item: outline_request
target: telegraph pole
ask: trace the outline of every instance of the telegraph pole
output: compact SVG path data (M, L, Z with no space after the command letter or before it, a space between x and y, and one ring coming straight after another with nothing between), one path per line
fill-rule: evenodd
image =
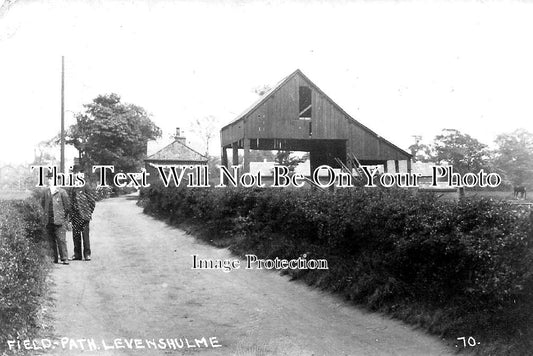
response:
M60 172L65 174L65 143L64 120L64 56L62 56L61 80L61 121L60 144Z

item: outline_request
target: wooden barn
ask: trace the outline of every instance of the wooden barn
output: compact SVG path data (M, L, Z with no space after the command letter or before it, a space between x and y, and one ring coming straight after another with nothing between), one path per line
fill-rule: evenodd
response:
M296 70L263 96L234 120L221 129L222 163L228 167L228 149L232 148L232 165L238 165L238 149L244 150L244 171L249 172L250 150L274 150L305 151L310 153L311 171L324 163L332 167L338 167L335 157L346 163L347 153L354 154L362 165L384 165L384 170L400 172L400 163L410 172L411 155L377 134L354 119L303 74L300 70Z

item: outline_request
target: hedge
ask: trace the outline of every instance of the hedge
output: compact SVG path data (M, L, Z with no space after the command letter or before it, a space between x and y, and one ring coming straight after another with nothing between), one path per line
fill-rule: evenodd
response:
M424 326L429 330L452 340L462 336L478 336L484 346L476 348L484 353L517 354L533 347L532 313L533 307L533 242L531 216L526 210L517 208L509 203L485 198L466 198L459 201L441 201L433 194L414 194L406 189L356 188L325 192L306 189L166 188L157 184L141 192L146 212L168 219L172 223L186 223L196 227L200 235L216 245L227 246L238 254L254 253L261 258L277 257L291 259L303 254L328 259L329 271L295 271L293 275L321 288L341 293L347 298L375 310L382 310L406 321Z
M36 201L32 199L22 201L0 201L0 351L7 349L7 340L16 338L21 335L27 338L32 336L38 325L41 306L47 287L46 283L51 264L45 253L44 242L44 234L42 228L42 210Z

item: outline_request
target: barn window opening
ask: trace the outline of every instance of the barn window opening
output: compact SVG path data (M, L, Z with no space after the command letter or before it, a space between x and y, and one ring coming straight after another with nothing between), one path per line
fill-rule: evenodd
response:
M312 115L311 93L311 89L309 87L305 86L300 86L299 89L299 119L308 120L310 120Z

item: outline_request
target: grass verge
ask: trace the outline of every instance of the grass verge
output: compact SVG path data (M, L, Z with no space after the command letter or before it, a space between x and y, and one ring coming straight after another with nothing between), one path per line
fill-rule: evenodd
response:
M310 285L342 295L347 299L370 310L383 312L446 339L460 350L468 350L483 355L526 355L533 347L532 312L533 308L532 241L532 225L528 213L506 203L482 198L465 199L459 202L439 201L431 196L413 196L403 191L377 190L353 190L332 193L328 192L234 189L173 189L154 186L142 193L146 212L167 220L171 223L186 228L197 237L218 247L227 247L237 255L254 254L261 258L293 259L305 254L309 258L326 258L329 270L292 270L286 272L294 279L301 279ZM476 346L468 345L473 339Z

